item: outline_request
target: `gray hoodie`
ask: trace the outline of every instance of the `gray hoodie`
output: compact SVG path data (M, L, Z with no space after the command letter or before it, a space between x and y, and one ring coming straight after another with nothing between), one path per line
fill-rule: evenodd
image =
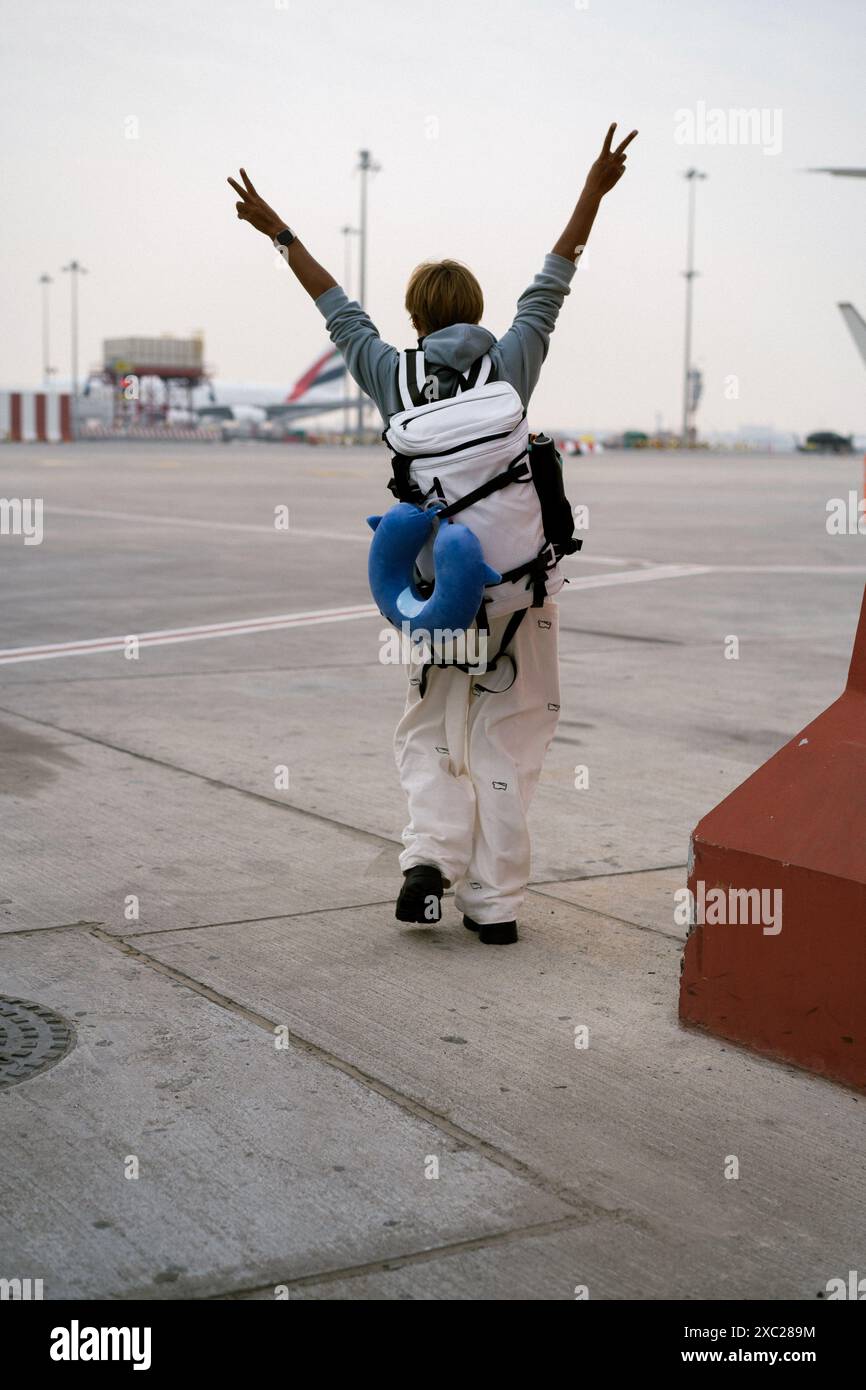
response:
M464 373L483 354L489 351L499 378L513 384L526 407L536 385L558 314L576 270L576 263L551 252L545 258L543 269L519 298L515 319L505 335L497 340L493 333L479 325L456 323L420 339L427 363L440 379L444 395L452 394L457 373ZM315 301L325 319L330 338L342 354L353 378L375 403L385 422L402 408L397 387L398 349L383 342L374 324L356 301L350 301L342 287L332 286Z

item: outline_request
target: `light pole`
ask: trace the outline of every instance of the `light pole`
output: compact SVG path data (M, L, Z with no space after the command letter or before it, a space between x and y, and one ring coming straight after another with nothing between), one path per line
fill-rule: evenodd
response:
M694 268L695 189L697 179L704 179L708 176L692 167L683 175L688 183L687 269L683 272L686 280L686 307L682 428L682 446L687 447L690 435L691 395L691 360L693 293L693 281L698 272Z
M361 229L346 224L340 230L344 238L344 276L343 287L350 298L350 281L351 277L350 262L350 237L354 235L359 235Z
M78 366L78 276L89 272L74 258L70 263L62 268L64 273L70 273L71 299L70 331L71 337L71 364L72 430L74 436L77 431Z
M340 229L344 239L344 270L343 287L347 295L351 298L350 289L350 240L351 236L360 234L360 229L347 224ZM348 404L343 417L344 434L348 435L349 429ZM345 390L346 399L348 402L348 375Z
M366 249L367 227L367 178L369 173L378 171L381 167L373 162L369 150L360 150L359 155L359 163L357 167L361 175L359 232L360 238L359 267L359 303L365 309L366 283ZM359 387L358 404L358 431L359 439L363 429L364 392Z
M53 369L50 364L49 302L49 287L53 282L52 278L46 272L39 277L38 283L42 286L42 348L43 370L43 383L47 390L50 385L50 377Z

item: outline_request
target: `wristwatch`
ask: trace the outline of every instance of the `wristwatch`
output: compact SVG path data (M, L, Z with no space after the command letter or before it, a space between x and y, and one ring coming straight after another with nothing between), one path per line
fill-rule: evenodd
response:
M278 250L282 247L287 248L297 239L296 235L290 228L286 227L274 237L274 245Z

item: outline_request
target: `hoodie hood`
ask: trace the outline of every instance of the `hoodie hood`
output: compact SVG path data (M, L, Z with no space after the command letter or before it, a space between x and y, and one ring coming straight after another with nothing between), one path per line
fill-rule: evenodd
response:
M419 344L431 365L444 366L465 373L474 362L494 346L496 339L490 331L478 325L462 323L457 323L436 331L419 340Z

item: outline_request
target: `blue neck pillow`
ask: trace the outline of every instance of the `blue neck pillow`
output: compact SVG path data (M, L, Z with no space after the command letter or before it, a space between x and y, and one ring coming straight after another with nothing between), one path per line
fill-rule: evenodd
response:
M435 524L436 509L424 510L406 501L391 507L383 516L368 517L367 521L374 533L369 554L368 573L371 592L380 612L399 629L407 622L411 633L466 630L476 618L486 585L500 583L501 575L484 562L480 544L473 532L457 522L439 524L433 547L435 581L433 593L426 600L418 591L413 580L416 558L428 540Z

